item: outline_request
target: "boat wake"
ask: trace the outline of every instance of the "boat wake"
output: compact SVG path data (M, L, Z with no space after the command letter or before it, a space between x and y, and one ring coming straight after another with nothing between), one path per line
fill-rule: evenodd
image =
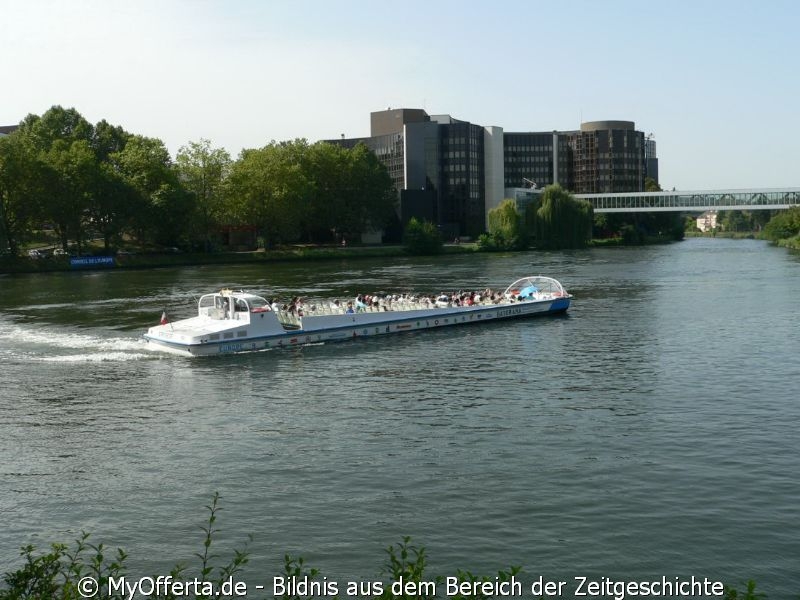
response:
M125 361L156 358L161 355L151 351L144 340L130 337L110 337L88 332L57 329L52 326L35 327L8 322L0 322L0 354L8 357L24 356L26 360L35 360L51 362L88 362Z

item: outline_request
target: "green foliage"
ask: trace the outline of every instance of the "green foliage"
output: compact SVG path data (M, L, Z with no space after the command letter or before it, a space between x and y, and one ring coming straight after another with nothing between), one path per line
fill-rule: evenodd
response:
M687 224L678 212L655 212L653 213L600 213L594 216L593 231L593 236L595 240L610 238L618 238L622 245L636 245L659 240L670 240L677 241L683 239Z
M357 239L361 233L381 229L394 214L395 193L388 172L372 151L361 144L352 150L325 143L310 145L304 140L271 144L259 150L244 150L235 163L224 149L214 148L207 139L182 146L174 164L162 140L134 135L103 120L94 127L75 110L54 106L41 116L30 115L0 145L0 253L19 254L21 244L44 224L52 225L64 250L74 242L79 252L90 234L102 236L106 252L122 243L123 236L134 236L142 244L212 248L222 225L256 225L269 245L299 241L326 242L338 237Z
M750 218L750 213L746 213L738 210L720 211L717 216L717 221L720 225L723 231L732 232L752 231L754 227Z
M800 207L795 207L778 213L765 225L763 232L764 237L769 240L775 242L782 240L791 238L800 234Z
M410 254L417 255L429 255L441 253L443 245L440 233L436 225L426 220L420 221L415 218L411 218L405 228L403 238L403 243L406 249Z
M176 159L176 165L178 176L185 190L193 196L195 211L186 215L190 224L197 233L195 237L201 239L203 247L207 251L212 247L212 233L216 226L223 222L222 217L225 211L223 191L226 179L231 167L231 156L222 148L212 148L210 140L202 139L198 142L191 142L179 150Z
M535 245L540 248L553 249L578 248L587 246L591 239L593 216L593 208L589 202L576 200L573 196L559 185L555 184L546 187L541 196L539 203L530 205L528 209L528 223L533 235Z
M121 548L110 554L102 543L97 545L89 543L89 534L83 532L72 546L52 544L48 551L39 554L31 544L22 548L23 566L5 574L0 589L0 600L79 600L88 591L80 586L81 579L89 577L97 584L97 593L91 597L101 600L119 600L129 597L126 590L109 589L109 580L128 576L125 563L128 556ZM386 559L380 572L380 589L371 588L376 597L385 600L433 600L444 595L444 576L428 573L426 548L413 545L410 537L403 537L401 542L385 548ZM222 584L242 572L249 562L247 544L242 550L234 549L232 557L222 564L212 550L217 529L220 495L215 493L210 504L206 506L208 514L203 530L202 550L194 555L200 561L195 571L191 571L183 564L174 565L169 574L174 582L198 580L201 591L190 596L168 593L146 596L151 600L172 600L189 597L199 600L219 598ZM482 576L458 569L455 576L459 584L469 583L466 587L475 593L462 594L463 588L459 585L459 594L449 596L455 600L487 600L491 597L482 593L476 585L481 583L508 582L522 571L518 565L497 572L496 576ZM283 578L312 581L318 578L319 571L306 565L304 559L286 554L283 561ZM766 594L756 591L756 584L751 579L743 592L725 586L724 600L766 600ZM281 595L281 600L311 600L314 596L305 596L289 593L292 589ZM393 588L392 583L421 584L414 593L404 587ZM352 596L340 585L338 597ZM138 575L128 579L139 579Z
M687 215L684 219L684 231L689 232L699 232L699 229L697 227L697 221L696 217L691 215Z
M517 209L516 201L507 198L496 207L489 210L488 219L488 232L479 236L478 243L479 249L487 251L497 251L522 250L528 248L528 234L522 216Z
M91 577L97 585L97 593L91 597L101 600L115 600L128 597L123 591L109 590L109 578L119 578L126 575L125 561L128 555L120 548L113 556L108 556L105 547L102 543L96 546L88 542L89 534L83 532L72 547L61 544L53 544L48 552L39 555L32 545L24 546L21 553L25 564L19 570L4 574L4 587L0 588L0 600L77 600L86 596L82 595L78 584L84 577ZM209 583L217 591L225 581L242 570L249 560L247 548L240 550L234 549L232 558L226 564L216 565L214 556L210 551L214 536L218 531L215 526L219 505L220 494L215 493L210 505L205 508L209 511L208 521L202 529L205 534L202 552L195 554L201 560L197 574L190 573L185 566L178 564L169 572L175 581L197 580ZM147 596L152 600L175 600L176 596L169 594ZM211 598L212 596L199 595L195 598Z
M655 192L662 191L661 186L651 177L646 177L644 183L644 192Z
M386 600L394 599L423 600L433 600L436 595L428 594L392 594L391 583L400 581L418 584L424 581L430 581L437 585L443 582L443 578L439 576L427 580L425 575L427 559L425 549L411 545L411 538L406 535L400 543L386 548L387 560L382 571L383 576L388 576L389 583L384 586L383 592L379 597Z
M0 245L0 254L7 253L14 255L18 254L20 244L30 236L33 223L40 212L40 206L44 196L42 186L44 165L38 160L33 149L20 135L14 134L0 138Z
M356 240L364 231L383 228L393 211L394 195L391 180L386 169L372 152L361 144L352 150L321 142L310 146L304 139L291 142L272 143L260 149L243 151L238 161L233 165L227 187L229 214L232 222L257 224L268 246L299 241L318 242L331 241L335 236Z
M52 544L48 553L36 555L34 546L29 545L24 547L21 554L24 558L25 564L20 570L4 575L6 589L0 589L0 600L36 600L44 598L55 600L70 600L82 598L78 588L78 582L84 577L91 577L99 584L97 598L103 599L114 597L107 594L109 577L118 577L124 574L124 562L127 556L122 549L118 549L114 558L109 560L103 544L93 545L88 542L89 534L83 533L72 548L59 544Z
M766 594L755 591L756 586L756 582L750 579L746 584L746 590L742 593L740 593L734 588L726 586L724 591L723 600L764 600L767 598Z

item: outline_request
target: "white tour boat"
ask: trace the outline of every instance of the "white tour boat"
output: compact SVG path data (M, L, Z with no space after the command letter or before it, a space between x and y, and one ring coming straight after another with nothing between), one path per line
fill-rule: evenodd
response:
M446 326L566 312L569 307L571 297L557 280L539 275L518 279L502 293L487 291L431 296L404 295L361 297L345 303L334 302L308 301L287 306L272 305L263 297L242 291L223 290L204 295L199 299L197 316L169 323L164 314L161 324L150 328L144 336L148 343L157 349L189 356L255 351L271 348L350 339L392 333L414 331Z

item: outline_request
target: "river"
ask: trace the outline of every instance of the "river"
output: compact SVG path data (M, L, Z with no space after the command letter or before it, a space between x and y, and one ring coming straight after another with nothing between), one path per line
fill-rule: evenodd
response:
M384 548L407 535L427 550L431 574L453 575L458 568L489 575L512 564L523 566L523 579L586 576L633 580L698 576L736 584L753 577L772 598L800 593L800 401L799 256L754 240L694 239L666 246L561 252L338 261L0 276L0 509L0 572L20 567L19 546L73 540L83 529L111 547L126 548L131 575L165 574L175 562L191 563L202 547L205 507L216 490L222 495L216 551L223 556L253 535L245 579L265 581L280 570L283 553L299 554L330 578L376 579L385 560ZM575 297L568 315L489 324L225 357L190 359L149 351L138 336L165 311L174 319L192 315L195 296L222 287L243 288L269 296L349 297L361 292L498 288L528 273L556 276Z

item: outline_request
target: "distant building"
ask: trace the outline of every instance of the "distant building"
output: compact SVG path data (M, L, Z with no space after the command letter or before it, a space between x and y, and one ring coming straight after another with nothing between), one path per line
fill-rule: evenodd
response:
M696 225L699 230L704 233L711 230L716 229L718 225L717 220L717 211L707 211L700 215L696 220Z
M399 217L403 225L413 217L428 219L438 224L445 239L473 237L485 231L487 211L500 203L503 198L503 164L502 129L497 127L483 127L445 115L429 115L422 109L389 109L371 113L371 136L367 138L332 140L327 141L349 147L364 142L386 166L398 192Z
M556 183L575 193L603 193L643 191L645 177L647 176L644 133L635 130L635 123L628 121L597 121L581 123L581 130L558 132L509 132L505 134L505 187L525 187L533 181L540 187ZM657 182L657 160L655 156L655 144L653 140L653 170Z
M652 138L652 134L648 134L645 139L645 171L646 177L652 178L657 184L659 180L658 173L658 162L656 150L656 141Z
M555 182L573 193L603 193L643 191L646 175L658 179L655 142L637 129L632 121L599 121L582 123L579 131L504 132L502 128L481 126L446 115L430 115L422 109L401 108L375 112L370 115L371 137L328 141L348 147L363 143L373 150L388 169L398 193L398 206L401 223L405 224L412 216L437 222L446 239L457 237L475 237L485 230L489 210L497 206L510 190L520 206L530 202L534 194L518 190L539 190Z

